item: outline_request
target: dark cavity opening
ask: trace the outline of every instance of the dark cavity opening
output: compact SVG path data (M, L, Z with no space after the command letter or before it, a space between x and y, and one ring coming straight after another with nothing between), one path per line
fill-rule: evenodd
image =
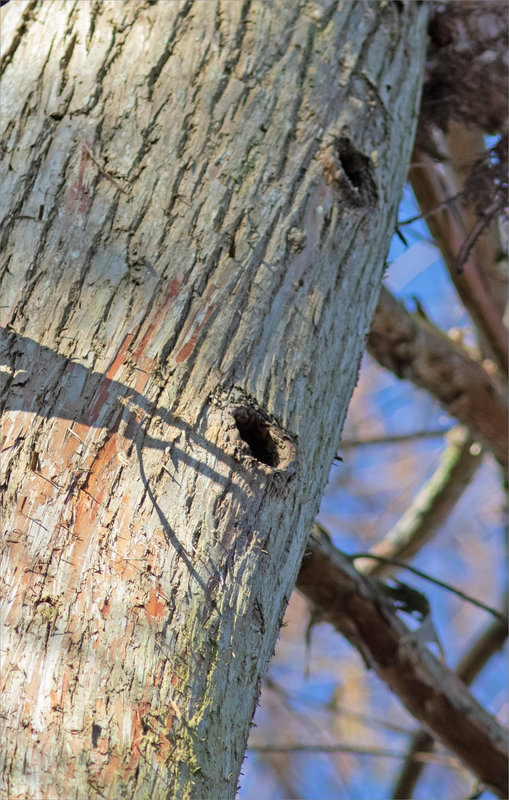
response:
M270 433L270 424L257 412L253 409L244 407L236 410L233 414L240 436L248 445L253 457L259 461L271 467L277 467L279 463L278 448Z
M363 182L366 170L368 159L353 148L353 147L348 139L340 139L338 143L338 151L341 164L346 174L352 185L356 188L360 188Z
M357 204L370 206L376 203L378 196L374 175L373 165L370 159L355 148L347 137L340 137L336 142L339 159L343 170L354 191L354 195L353 199Z
M102 729L100 725L94 723L92 727L92 744L95 749L98 745L99 739Z

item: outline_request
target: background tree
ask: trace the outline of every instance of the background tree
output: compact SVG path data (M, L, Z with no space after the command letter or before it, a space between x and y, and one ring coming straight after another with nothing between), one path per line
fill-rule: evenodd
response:
M427 8L418 4L325 4L270 7L255 3L18 4L5 17L4 83L17 91L8 98L5 248L6 343L5 509L9 515L7 592L9 602L5 709L9 716L5 769L7 791L114 796L233 796L252 710L338 439L374 302L410 148ZM326 541L313 538L298 581L319 607L382 672L411 708L484 780L500 788L503 743L501 729L419 644L404 645L406 634L372 583L367 583ZM444 708L427 715L415 685L403 687L401 677L411 661L434 698L442 680L467 737L452 737ZM493 376L460 355L457 359L499 413ZM504 452L491 426L473 429L504 465ZM338 621L327 591L332 587L341 601ZM326 571L305 582L321 557ZM376 655L390 655L392 679ZM381 632L374 644L367 635L374 627ZM473 411L459 403L470 425Z

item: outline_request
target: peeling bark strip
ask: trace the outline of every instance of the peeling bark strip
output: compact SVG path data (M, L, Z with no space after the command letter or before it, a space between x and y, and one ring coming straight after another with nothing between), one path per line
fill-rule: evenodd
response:
M2 9L3 61L2 268L1 400L3 412L2 511L7 533L3 553L3 783L8 797L234 798L254 706L336 447L377 294L413 138L425 41L426 7L410 2L402 15L396 3L79 2L11 3Z

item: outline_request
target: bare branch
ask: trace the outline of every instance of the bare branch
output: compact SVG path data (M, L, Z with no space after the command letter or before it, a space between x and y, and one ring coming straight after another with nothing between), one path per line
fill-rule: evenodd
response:
M390 370L398 377L410 380L419 387L427 390L437 400L447 413L469 428L473 435L492 451L503 468L507 473L508 456L507 408L488 373L455 342L419 315L411 315L403 305L383 286L367 340L367 349L380 364Z
M368 559L375 559L387 564L389 563L399 568L405 569L427 581L454 594L463 600L489 613L504 623L507 623L507 619L502 613L490 606L460 590L448 583L440 580L417 568L411 566L402 561L391 559L376 555L371 555L367 553L361 553L359 554L353 554L348 557L353 561Z
M297 581L297 587L320 611L322 616L349 640L413 715L424 725L482 781L501 797L505 797L508 778L506 736L503 727L482 708L456 676L426 649L419 647L411 633L378 593L368 579L357 572L349 561L317 528L310 538Z
M506 199L498 196L493 203L487 208L476 222L464 242L457 259L457 271L462 272L464 263L466 262L473 248L479 241L480 236L484 233L487 227L491 224L492 220L500 216Z
M482 461L482 450L473 448L475 443L467 429L459 425L448 433L449 443L444 452L438 468L418 493L414 500L403 515L383 539L370 550L371 554L404 561L414 556L433 536L440 528L469 484L473 475ZM356 568L365 574L378 577L385 576L394 571L391 564L373 560L360 560L356 564Z
M477 260L475 249L466 257L461 274L457 270L458 256L462 251L468 232L472 227L470 220L465 218L461 207L456 203L444 204L446 199L458 193L461 188L453 170L437 163L430 155L416 147L412 157L412 163L419 162L419 167L411 167L409 175L411 183L422 213L427 216L428 227L440 250L447 266L453 283L460 297L481 335L489 345L490 352L502 374L506 376L509 353L507 338L507 330L503 323L500 306L490 284ZM442 211L435 211L442 204ZM494 260L487 266L494 267Z
M508 632L507 625L495 619L480 635L462 658L457 667L456 672L459 678L467 685L471 683L491 657L501 648L507 638ZM434 745L434 740L426 731L421 729L413 735L408 752L408 756L397 779L392 796L395 800L401 800L413 796L413 791L424 765L413 758L416 752L430 752Z

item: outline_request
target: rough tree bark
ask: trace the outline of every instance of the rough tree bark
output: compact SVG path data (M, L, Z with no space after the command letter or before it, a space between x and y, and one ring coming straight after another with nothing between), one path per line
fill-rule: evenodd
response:
M336 447L376 299L413 137L425 43L426 7L412 2L351 3L65 2L7 4L3 14L2 364L4 562L3 782L7 797L233 798L254 708Z

